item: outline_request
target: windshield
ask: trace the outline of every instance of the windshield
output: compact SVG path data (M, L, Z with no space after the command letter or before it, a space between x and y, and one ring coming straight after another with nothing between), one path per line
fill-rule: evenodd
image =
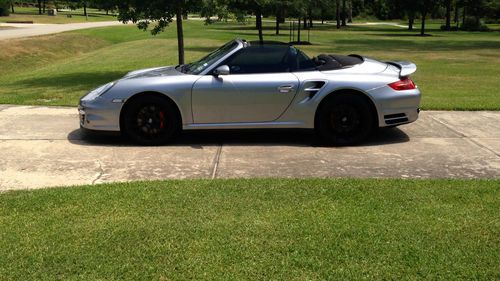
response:
M192 74L197 75L204 71L207 68L227 54L229 52L235 48L239 44L235 41L231 41L199 60L195 62L189 64L177 66L176 69L184 73Z

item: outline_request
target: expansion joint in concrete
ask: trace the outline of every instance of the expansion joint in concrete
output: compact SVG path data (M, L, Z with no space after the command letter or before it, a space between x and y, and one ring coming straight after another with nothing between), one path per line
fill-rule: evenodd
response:
M223 144L220 144L216 152L212 165L211 175L211 179L215 179L217 177L217 173L219 164L220 157L222 150L222 148Z
M470 137L459 131L455 129L446 123L431 115L430 118L435 121L444 126L448 129L450 130L461 137L462 138L466 139L472 143L480 148L493 154L498 157L500 157L500 154L484 145Z
M102 177L104 173L104 168L103 170L102 164L100 160L96 160L96 162L98 165L98 166L99 171L96 177L92 182L92 186L93 185Z

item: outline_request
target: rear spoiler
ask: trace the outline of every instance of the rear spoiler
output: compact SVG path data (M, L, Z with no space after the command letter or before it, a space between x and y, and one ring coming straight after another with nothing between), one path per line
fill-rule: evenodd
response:
M399 76L402 77L406 77L416 72L417 68L417 67L414 63L406 61L398 61L396 62L392 61L388 61L390 62L385 62L387 63L394 66L398 67L400 69L400 73Z

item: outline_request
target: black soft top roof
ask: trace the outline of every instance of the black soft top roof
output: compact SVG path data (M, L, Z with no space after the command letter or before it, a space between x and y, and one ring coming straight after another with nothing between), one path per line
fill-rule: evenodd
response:
M353 54L347 56L330 54L321 54L316 57L313 57L312 60L315 64L317 70L323 71L334 70L352 67L356 65L364 63L364 58L361 56ZM247 41L243 39L237 39L242 42L247 43L247 46L266 46L273 47L271 46L280 47L284 47L288 46L293 47L293 44L277 41Z
M249 41L247 42L251 45L249 46L267 45L275 45L288 46L292 46L291 44L283 42L277 41L261 41L263 42L257 41Z
M322 71L333 70L352 67L359 64L363 63L364 61L363 57L356 55L343 56L341 55L333 55L321 54L313 58L316 64L318 70Z

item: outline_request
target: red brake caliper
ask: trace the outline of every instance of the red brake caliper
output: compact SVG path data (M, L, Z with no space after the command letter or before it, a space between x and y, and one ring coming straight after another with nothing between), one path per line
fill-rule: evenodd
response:
M164 127L164 112L160 112L160 129L163 129Z

